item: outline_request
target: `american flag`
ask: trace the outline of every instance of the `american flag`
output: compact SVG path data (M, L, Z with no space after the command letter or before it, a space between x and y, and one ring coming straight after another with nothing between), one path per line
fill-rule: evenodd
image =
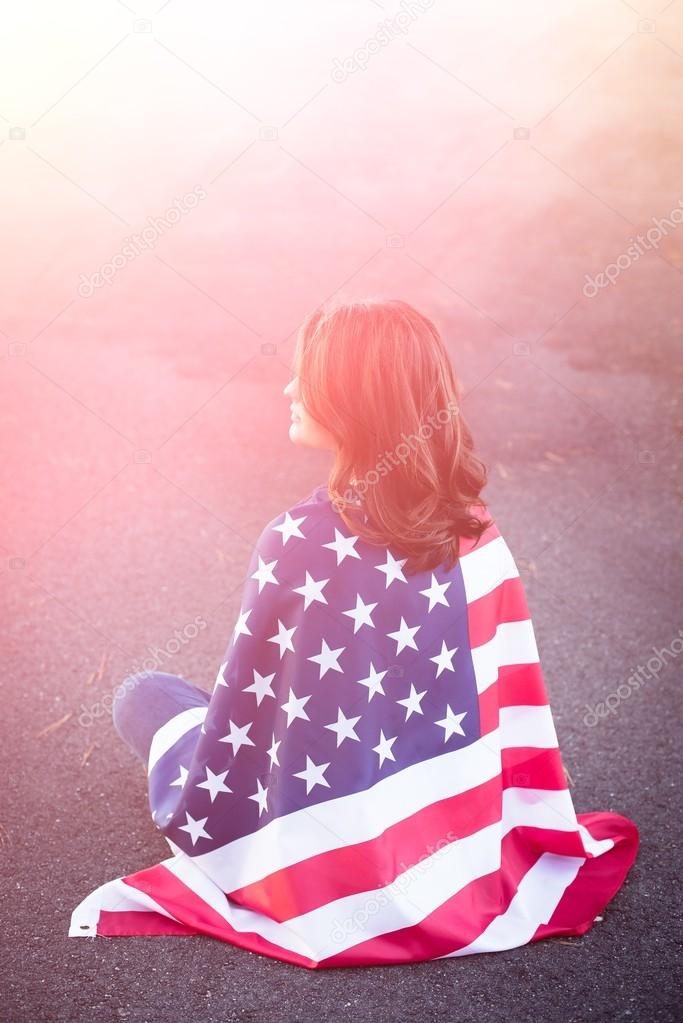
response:
M153 819L174 854L160 863L101 885L73 911L70 936L173 935L204 934L299 966L322 968L409 962L508 949L550 936L583 934L622 884L638 850L638 830L629 819L609 812L576 814L568 789L523 586L511 551L494 523L478 541L463 540L457 565L408 575L400 552L369 544L349 531L322 486L267 525L255 546L244 585L239 615L206 708L191 708L170 719L154 735L148 761L149 800Z

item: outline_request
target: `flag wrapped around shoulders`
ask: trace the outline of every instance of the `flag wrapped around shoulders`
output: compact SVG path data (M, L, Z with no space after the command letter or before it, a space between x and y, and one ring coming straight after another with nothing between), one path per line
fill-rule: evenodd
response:
M634 822L610 812L575 814L562 763L525 596L514 558L494 523L477 542L464 539L456 566L407 575L399 551L371 545L350 533L322 486L266 526L256 544L244 585L240 612L206 709L188 708L155 732L148 763L149 807L173 854L161 863L101 885L72 912L70 936L203 934L307 968L401 963L507 949L549 936L583 934L620 887L636 856L639 835Z

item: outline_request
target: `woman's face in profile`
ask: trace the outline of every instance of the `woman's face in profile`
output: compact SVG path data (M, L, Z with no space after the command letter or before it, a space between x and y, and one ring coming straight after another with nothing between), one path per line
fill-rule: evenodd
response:
M326 450L335 450L336 444L333 437L322 425L312 418L303 405L300 394L298 377L294 376L282 392L290 399L291 421L289 429L289 438L293 443Z

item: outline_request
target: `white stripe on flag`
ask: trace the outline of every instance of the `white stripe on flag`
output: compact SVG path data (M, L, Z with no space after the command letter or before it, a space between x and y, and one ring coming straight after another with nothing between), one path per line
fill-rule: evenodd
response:
M555 790L510 787L502 791L503 803L502 818L504 826L503 835L521 825L531 826L548 830L569 831L578 831L578 824L569 789Z
M520 621L499 624L494 636L486 643L472 649L472 657L478 693L482 693L497 680L500 666L533 663L540 661L533 626L530 619Z
M598 840L594 838L583 824L578 824L579 831L586 850L594 856L598 856L612 848L614 845L614 840L609 838Z
M202 724L206 716L208 707L192 707L171 718L154 733L150 747L147 770L149 775L161 757L173 747L176 742L190 730Z
M172 920L176 919L149 896L118 878L100 886L92 892L74 909L71 918L68 936L95 937L100 911L121 912L139 912L152 910Z
M570 831L578 830L586 852L594 856L598 856L612 848L614 844L613 839L596 840L585 826L578 823L571 795L568 789L553 791L543 789L515 788L503 789L503 811L504 833L522 824L549 830Z
M574 880L585 859L544 853L523 878L507 910L495 918L479 937L467 946L440 958L457 957L475 953L500 951L520 946L529 942L540 925L548 922L566 889Z
M553 719L549 706L546 704L538 706L524 706L520 705L500 708L499 717L499 727L502 748L522 747L545 748L558 748L557 736Z
M460 563L464 584L467 604L491 592L506 579L518 577L519 572L512 555L503 537L497 537L480 548L476 548L461 557Z

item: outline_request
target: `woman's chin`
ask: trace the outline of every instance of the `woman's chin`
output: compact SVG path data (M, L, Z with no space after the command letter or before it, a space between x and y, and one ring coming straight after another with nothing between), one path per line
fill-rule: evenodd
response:
M289 440L295 444L300 445L305 443L302 434L301 424L297 422L292 422L289 427Z
M289 440L296 445L325 450L334 450L335 447L334 442L330 435L315 428L311 428L310 424L299 421L291 421L289 428Z

